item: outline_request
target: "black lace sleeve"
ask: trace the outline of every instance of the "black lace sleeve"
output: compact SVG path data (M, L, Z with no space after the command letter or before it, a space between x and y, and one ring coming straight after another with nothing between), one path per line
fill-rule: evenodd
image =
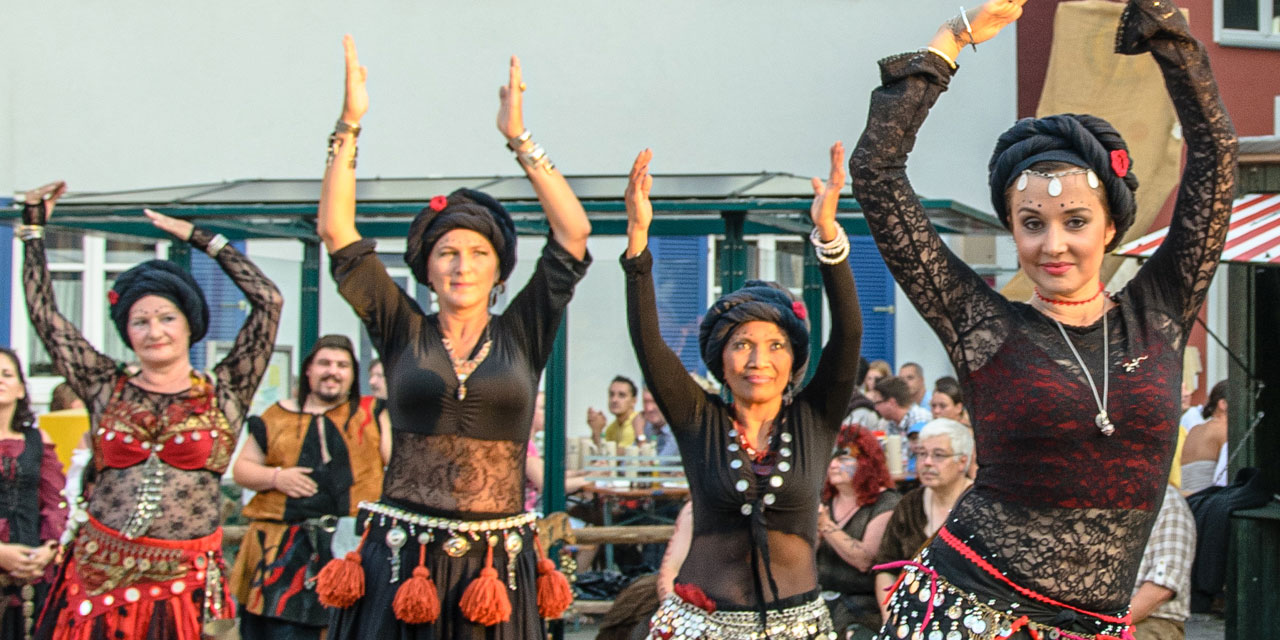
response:
M828 429L839 430L848 411L849 401L856 383L857 367L848 364L858 362L862 333L862 318L851 268L846 260L834 265L821 265L822 278L830 308L832 327L811 380L798 395L797 400L810 403L823 418ZM819 314L822 310L808 310Z
M400 342L411 334L406 329L414 318L424 317L421 309L392 279L376 253L375 240L365 238L330 253L330 268L340 293L360 318L369 333L374 346L383 360L387 360L400 349Z
M940 339L961 375L981 367L1002 343L1007 324L1004 320L1005 300L944 244L929 220L906 175L906 160L929 109L948 85L952 71L940 57L930 53L907 53L880 61L882 85L873 91L866 127L850 159L854 193L862 207L868 226L893 276Z
M1225 244L1234 195L1237 148L1236 132L1222 103L1205 48L1191 36L1188 25L1176 5L1168 0L1142 0L1129 3L1123 14L1117 34L1116 52L1127 54L1150 52L1158 63L1181 124L1187 147L1186 162L1168 235L1156 252L1140 269L1132 288L1138 295L1149 294L1181 323L1183 343L1203 302Z
M242 422L272 355L284 298L272 281L266 277L256 265L232 246L228 244L219 250L215 258L225 273L245 295L252 309L227 356L213 368L216 379L219 405L232 426L237 428ZM195 248L203 250L214 236L197 227L189 241Z
M579 261L559 244L553 236L549 235L533 274L525 286L510 302L502 314L503 326L521 337L521 342L528 350L530 362L540 371L544 368L565 310L571 298L576 284L584 277L592 259L588 253Z
M99 352L84 338L76 326L58 311L47 266L43 239L30 239L25 244L23 272L24 288L30 322L51 357L55 370L64 377L79 397L84 400L92 415L98 415L110 396L116 379L117 362Z
M653 394L656 402L673 430L687 429L701 424L700 417L707 406L707 394L693 380L682 362L666 343L661 335L652 276L653 256L647 248L631 260L622 255L621 261L626 279L628 328L646 386Z

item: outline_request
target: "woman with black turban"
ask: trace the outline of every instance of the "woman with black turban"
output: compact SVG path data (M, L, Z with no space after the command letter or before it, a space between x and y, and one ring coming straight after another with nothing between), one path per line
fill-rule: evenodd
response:
M388 275L371 240L361 238L355 224L355 149L360 120L368 107L364 68L359 65L352 40L345 38L347 72L345 105L333 137L319 208L318 231L330 254L332 271L341 293L364 323L385 367L393 446L380 501L362 504L356 526L363 537L360 549L330 563L320 574L316 589L322 603L337 609L330 626L330 639L370 638L433 639L524 639L544 636L543 617L558 617L571 602L568 584L534 542L534 514L523 512L524 464L539 380L573 290L591 262L586 248L590 225L582 207L566 181L523 127L521 95L525 88L517 58L511 58L508 84L500 89L499 129L520 161L547 216L550 232L531 279L498 316L489 312L497 290L504 286L516 262L516 231L511 217L497 200L469 188L433 198L411 224L404 258L417 280L433 290L439 313L426 314Z
M699 332L700 353L710 373L725 384L732 398L729 402L698 387L660 334L651 270L653 258L646 245L652 216L648 149L636 158L626 196L629 244L621 261L627 278L628 321L633 344L646 382L675 435L690 488L694 514L693 541L672 590L653 619L649 638L756 639L763 633L774 639L836 638L827 609L818 592L815 553L820 494L833 447L855 385L861 333L861 317L848 256L850 243L835 219L840 190L844 186L843 147L838 142L830 150L831 172L826 183L815 177L811 240L816 248L834 326L810 383L802 386L809 358L808 310L784 288L755 280L717 300L706 313Z
M1006 300L946 247L930 224L906 177L905 160L927 113L956 73L955 59L965 45L984 42L1020 16L1023 0L994 0L943 25L927 49L882 60L882 86L873 91L866 129L850 162L856 195L889 269L948 350L963 387L982 460L974 487L958 501L938 535L907 567L889 600L885 638L1032 637L1119 637L1127 633L1130 595L1143 550L1164 494L1178 427L1183 349L1223 249L1233 197L1236 148L1234 129L1220 101L1204 47L1194 40L1178 7L1168 0L1132 0L1119 19L1115 50L1126 55L1150 53L1160 68L1187 142L1186 162L1168 238L1119 292L1105 292L1100 277L1103 256L1118 245L1135 218L1133 162L1120 135L1101 118L1068 114L1020 121L1000 137L990 164L991 204L1014 237L1022 272L1035 284L1035 295L1026 303Z
M214 378L192 368L188 350L206 334L210 315L202 290L188 271L169 261L151 260L120 274L108 294L110 316L124 344L136 354L136 365L119 363L97 351L56 308L43 242L44 225L66 187L61 181L28 192L18 236L25 242L24 278L29 317L56 369L87 404L92 420L88 438L97 478L87 505L88 520L81 524L37 626L35 637L78 640L197 639L207 623L231 624L235 608L224 590L219 479L229 464L244 419L273 349L283 299L274 284L224 237L152 211L146 213L156 227L210 255L242 291L252 308L228 355L212 369Z

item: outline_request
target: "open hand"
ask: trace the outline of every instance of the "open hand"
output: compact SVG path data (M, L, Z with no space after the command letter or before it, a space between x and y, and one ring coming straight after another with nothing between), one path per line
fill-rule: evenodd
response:
M275 480L275 489L285 493L288 497L296 499L310 497L318 491L318 485L309 475L313 469L302 467L291 467L279 470Z
M653 155L651 149L645 149L637 155L632 167L624 198L628 219L627 233L629 238L627 257L634 257L643 251L647 245L648 232L653 216L653 209L649 198L652 185L652 177L649 173L649 164Z
M844 159L844 150L842 142L836 141L830 149L830 171L826 183L817 177L811 178L815 195L811 208L811 220L818 229L823 241L834 240L837 234L836 227L836 216L841 192L844 187L846 174Z
M520 136L524 131L522 108L522 95L526 88L525 84L522 80L522 73L518 57L513 55L510 59L509 66L509 79L508 84L499 88L500 106L497 118L497 127L509 141Z
M341 118L344 122L354 125L359 124L362 118L367 111L369 99L366 86L367 72L367 67L360 65L353 38L349 35L344 35L343 42L345 61L345 90L343 110Z
M144 209L144 213L152 222L154 226L172 235L182 241L189 241L195 226L191 222L171 217L150 209Z

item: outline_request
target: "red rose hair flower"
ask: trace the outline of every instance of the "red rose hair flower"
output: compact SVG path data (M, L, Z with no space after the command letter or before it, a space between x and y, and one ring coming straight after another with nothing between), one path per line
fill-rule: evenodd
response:
M114 290L110 290L107 294L107 297L110 305L114 306L118 302L119 298L118 292Z
M1121 149L1110 151L1111 166L1116 175L1121 178L1125 177L1128 173L1131 162L1127 151Z
M802 301L793 301L791 304L792 311L802 321L807 319L807 309Z
M438 195L432 198L429 203L429 207L434 211L439 212L445 209L448 202L446 196Z

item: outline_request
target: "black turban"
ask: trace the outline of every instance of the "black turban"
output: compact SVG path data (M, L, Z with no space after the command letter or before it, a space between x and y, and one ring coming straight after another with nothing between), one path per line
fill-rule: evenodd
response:
M456 190L446 198L438 196L414 218L409 229L404 259L419 283L428 284L427 259L435 243L445 234L454 229L461 228L472 230L486 237L495 249L499 263L499 282L505 282L514 268L516 260L516 233L514 223L510 215L500 203L490 196L481 192L465 188Z
M717 300L707 312L700 326L699 341L702 358L708 369L721 383L725 383L722 354L730 335L744 322L763 321L775 324L787 334L793 354L791 385L798 384L807 365L809 354L809 325L803 304L795 300L790 293L778 285L760 280L749 280L744 287Z
M160 296L173 302L185 315L190 329L190 344L194 345L205 336L209 321L209 310L202 290L190 273L172 262L164 260L151 260L142 263L121 274L116 280L111 291L111 317L125 345L132 347L127 330L127 326L130 309L140 299L148 295Z
M1105 250L1110 251L1120 244L1127 230L1132 226L1136 212L1134 193L1138 187L1138 179L1131 170L1127 147L1119 133L1105 120L1092 115L1061 114L1038 119L1025 117L999 137L989 164L989 181L993 206L1001 222L1009 229L1011 224L1006 191L1023 172L1038 162L1057 161L1093 170L1105 188L1109 215L1116 229L1115 237Z

